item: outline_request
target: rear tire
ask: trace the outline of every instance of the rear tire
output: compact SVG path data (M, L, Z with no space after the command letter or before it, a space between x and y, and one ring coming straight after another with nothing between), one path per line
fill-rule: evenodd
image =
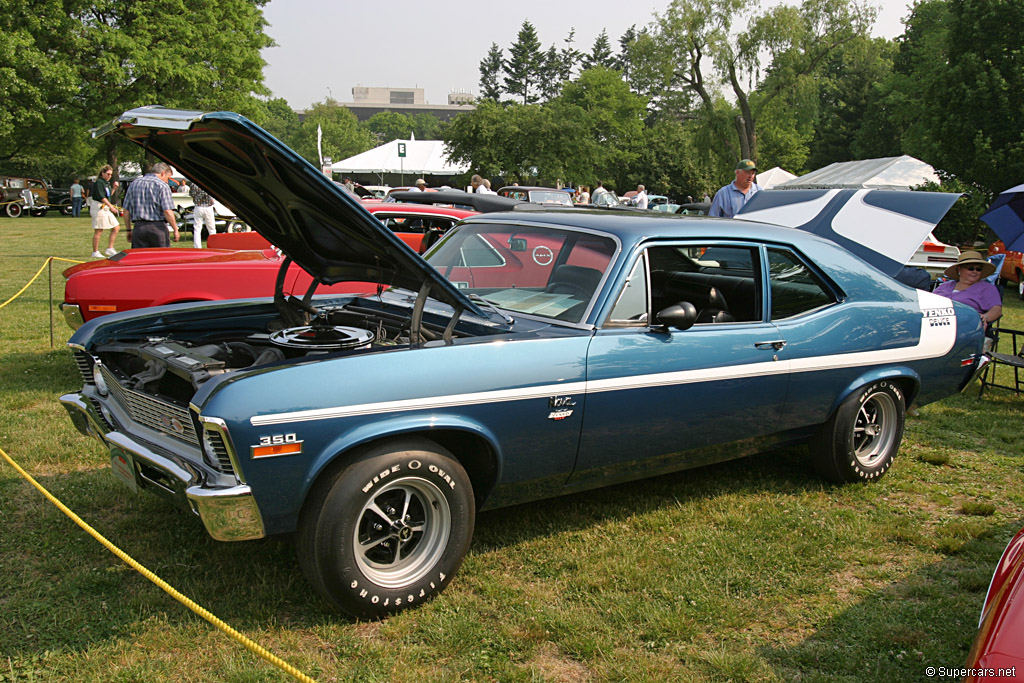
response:
M461 465L443 448L426 440L406 439L370 448L356 460L317 484L304 506L296 534L297 555L302 570L317 592L339 609L358 618L375 619L413 607L434 597L451 581L469 547L475 520L475 504L470 481Z
M1017 290L1019 299L1024 300L1024 274L1020 269L1016 270L1017 284Z
M825 423L810 444L816 469L825 479L837 483L862 482L874 481L882 477L891 465L900 445L905 423L905 401L902 390L890 381L882 380L865 385L847 397L829 420Z

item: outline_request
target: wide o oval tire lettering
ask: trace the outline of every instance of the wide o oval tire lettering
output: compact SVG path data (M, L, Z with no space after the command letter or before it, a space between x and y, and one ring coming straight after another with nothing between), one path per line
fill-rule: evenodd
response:
M835 483L867 482L879 480L890 467L899 448L905 424L905 398L899 386L886 379L867 384L848 396L810 442L810 448L815 467L824 478Z
M416 606L436 596L453 579L471 542L475 518L475 504L471 483L464 469L450 453L433 442L422 439L403 439L369 448L348 465L317 483L302 510L296 535L296 549L301 568L316 591L337 608L359 618L377 618Z

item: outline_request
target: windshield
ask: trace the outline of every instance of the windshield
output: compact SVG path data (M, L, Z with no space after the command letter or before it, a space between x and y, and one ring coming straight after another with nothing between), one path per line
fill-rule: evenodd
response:
M487 224L466 224L456 230L427 257L427 261L458 288L471 296L475 294L496 306L510 311L547 317L574 323L580 322L587 311L616 249L615 241L604 236L564 229Z

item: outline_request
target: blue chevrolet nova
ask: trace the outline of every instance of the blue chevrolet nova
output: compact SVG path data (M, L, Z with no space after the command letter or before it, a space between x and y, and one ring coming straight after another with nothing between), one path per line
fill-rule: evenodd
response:
M83 390L60 398L78 429L109 447L113 472L131 489L162 494L195 513L216 540L244 540L294 532L299 563L314 588L336 607L372 619L433 598L452 580L471 541L476 511L705 465L792 443L809 442L813 467L833 482L873 481L887 472L899 448L907 405L937 400L964 388L984 364L980 319L972 309L900 284L841 245L859 220L877 232L877 221L921 223L938 211L878 192L793 193L758 206L792 228L760 222L590 209L544 209L528 205L466 219L421 259L325 176L252 123L236 114L189 112L152 107L130 111L95 134L119 134L143 146L213 194L289 256L324 285L348 280L382 282L377 292L357 297L288 297L177 305L104 316L83 326L69 342L84 380ZM811 224L837 231L830 240L811 233Z

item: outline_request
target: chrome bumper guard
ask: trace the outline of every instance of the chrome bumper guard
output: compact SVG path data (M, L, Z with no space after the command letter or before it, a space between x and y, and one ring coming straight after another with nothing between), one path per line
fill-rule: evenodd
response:
M236 541L262 538L266 535L261 515L249 486L244 484L228 487L207 486L207 481L215 478L216 474L186 459L162 452L122 432L110 430L105 421L91 402L78 392L62 396L60 400L77 429L84 435L94 437L110 450L112 456L127 454L133 463L132 472L136 486L169 498L180 506L190 510L199 516L211 537L221 541Z
M79 305L62 302L59 307L66 322L72 330L78 330L84 323L84 319Z
M959 391L963 392L977 380L991 361L991 359L987 354L981 353L975 359L975 365L969 377L960 386Z

